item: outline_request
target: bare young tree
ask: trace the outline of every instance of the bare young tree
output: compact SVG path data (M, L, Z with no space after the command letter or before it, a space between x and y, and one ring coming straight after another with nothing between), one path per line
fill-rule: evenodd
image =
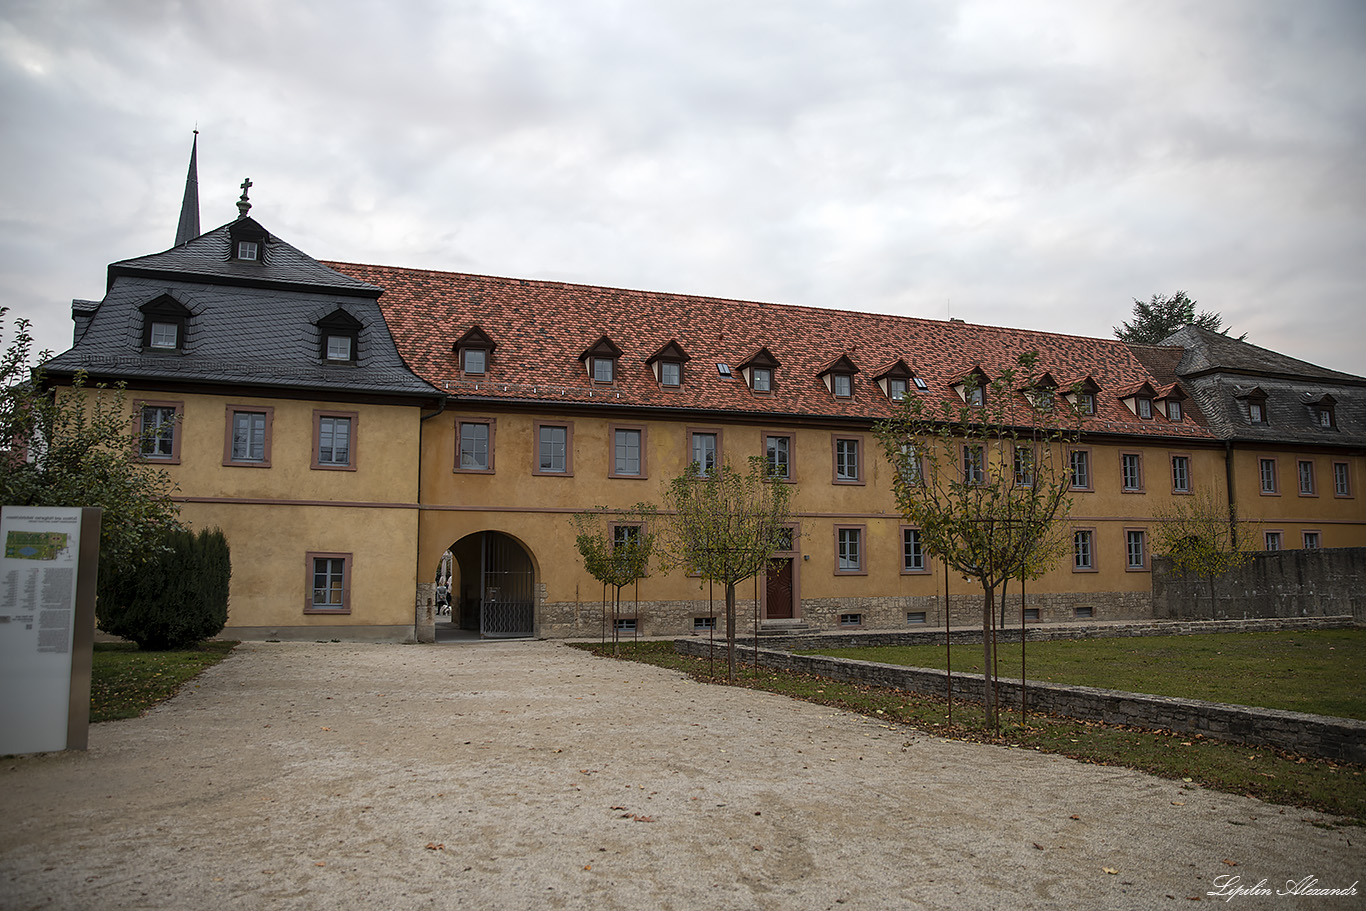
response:
M959 399L930 402L910 394L897 415L876 426L877 435L892 466L894 495L906 521L919 527L924 548L965 579L978 581L983 589L982 621L987 723L997 725L993 595L1011 579L1035 579L1048 570L1064 550L1058 525L1070 509L1072 480L1069 447L1080 439L1081 413L1075 402L1080 389L1063 390L1049 374L1037 372L1037 354L1020 355L1016 366L990 378L979 367L962 379Z
M1210 617L1216 616L1215 583L1219 577L1246 564L1250 560L1253 550L1249 544L1257 537L1255 523L1236 518L1223 500L1210 489L1202 489L1187 497L1177 498L1171 508L1156 513L1158 521L1155 531L1155 552L1170 557L1174 573L1183 576L1197 576L1207 580L1211 609Z
M605 586L613 588L613 642L615 655L618 639L617 621L620 610L621 589L648 575L651 561L655 555L658 536L656 507L645 502L626 509L596 508L587 512L573 514L571 519L576 531L576 545L588 572Z
M726 462L704 472L696 462L670 484L666 494L666 508L674 514L669 527L669 551L675 563L725 588L728 680L733 683L736 678L736 584L763 572L774 554L785 547L793 485L774 480L763 457L751 457L747 473L741 473Z

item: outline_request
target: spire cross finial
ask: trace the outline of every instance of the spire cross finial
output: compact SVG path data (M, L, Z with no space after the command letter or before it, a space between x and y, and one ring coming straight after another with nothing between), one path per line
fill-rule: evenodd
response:
M249 177L240 185L243 191L242 195L236 204L239 210L239 218L245 218L252 205L248 198L248 191L253 184Z

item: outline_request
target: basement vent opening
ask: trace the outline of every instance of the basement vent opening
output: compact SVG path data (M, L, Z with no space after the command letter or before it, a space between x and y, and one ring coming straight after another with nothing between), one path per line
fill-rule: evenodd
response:
M1038 621L1040 618L1040 608L1026 608L1024 611L1024 617L1025 621Z
M716 629L716 618L711 616L705 617L693 617L693 627L694 631L711 631Z
M915 625L923 624L927 623L927 616L925 611L913 611L907 613L906 620L908 624Z
M615 621L615 629L619 632L635 632L637 629L637 618L617 618Z
M843 626L858 626L862 625L863 619L861 613L847 613L840 615L840 624Z
M1094 615L1094 607L1086 606L1075 608L1074 615L1077 619L1092 618Z

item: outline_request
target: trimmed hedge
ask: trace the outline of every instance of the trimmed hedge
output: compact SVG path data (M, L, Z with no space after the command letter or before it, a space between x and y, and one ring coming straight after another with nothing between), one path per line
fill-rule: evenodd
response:
M230 553L224 534L218 528L198 532L176 529L165 534L159 547L140 564L101 573L96 614L100 630L135 642L144 650L185 649L218 634L226 624L230 573Z

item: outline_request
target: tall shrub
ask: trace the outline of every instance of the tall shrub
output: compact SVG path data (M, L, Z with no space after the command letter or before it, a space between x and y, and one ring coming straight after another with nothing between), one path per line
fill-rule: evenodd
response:
M136 642L141 649L160 650L187 648L218 634L226 626L231 554L222 531L216 528L195 533L179 529L170 530L140 564L130 564L101 575L97 608L98 626L104 631Z

